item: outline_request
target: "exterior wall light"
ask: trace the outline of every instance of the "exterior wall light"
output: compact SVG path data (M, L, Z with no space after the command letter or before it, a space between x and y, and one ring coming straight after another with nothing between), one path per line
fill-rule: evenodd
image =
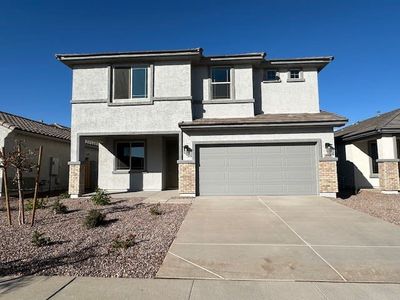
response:
M326 155L328 157L334 157L334 156L335 152L334 154L335 149L331 143L325 143Z
M192 152L192 148L191 148L187 145L185 145L183 149L184 149L184 151L185 155L191 157Z

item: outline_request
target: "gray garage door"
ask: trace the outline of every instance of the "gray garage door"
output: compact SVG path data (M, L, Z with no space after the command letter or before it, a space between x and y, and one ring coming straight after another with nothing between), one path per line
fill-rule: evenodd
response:
M199 185L199 195L298 195L317 194L316 159L315 144L273 144L271 145L243 145L201 146L198 150L197 157Z

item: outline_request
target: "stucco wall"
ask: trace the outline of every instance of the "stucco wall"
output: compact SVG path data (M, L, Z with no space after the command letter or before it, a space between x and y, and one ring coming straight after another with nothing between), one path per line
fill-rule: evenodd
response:
M345 145L346 157L346 162L344 162L352 167L347 170L353 170L354 176L354 186L356 189L363 188L379 187L379 177L371 177L371 165L370 158L368 154L368 141L359 141L352 144ZM343 157L338 157L342 160L343 160Z
M4 148L5 144L5 140L7 136L11 131L11 130L6 128L2 126L0 126L0 152L3 146ZM4 171L0 170L0 195L2 194L3 184L3 172Z
M72 104L72 111L71 146L71 161L79 161L77 150L78 146L77 134L96 135L112 135L117 133L126 134L173 132L179 132L178 123L182 121L188 121L192 120L192 109L190 100L171 101L164 100L156 101L150 105L124 106L108 106L107 103L90 103Z
M212 100L206 102L193 104L193 115L194 119L201 118L231 118L246 117L250 117L254 116L254 101L244 102L246 103L238 102L234 102L230 100L224 101L220 103L212 103Z
M177 62L175 63L170 62L166 63L158 63L154 64L154 97L191 97L191 64L188 62Z
M163 160L163 153L162 136L155 136L137 137L137 136L127 140L144 140L146 144L146 172L140 172L130 173L124 170L118 171L115 170L115 142L123 140L124 139L112 138L104 138L99 147L98 187L110 191L132 191L143 190L158 191L162 189L163 184L162 180Z
M283 141L320 140L321 142L321 148L318 153L321 157L325 155L325 151L324 147L325 143L329 143L334 144L333 130L329 128L324 128L318 129L314 128L306 129L291 128L289 129L279 129L245 130L239 130L239 129L228 131L199 131L188 133L183 133L183 141L182 146L187 145L193 149L193 143L210 142L219 142L223 143L236 142L269 142ZM184 152L183 157L184 160L191 160L193 155L189 156Z
M41 165L40 180L46 181L42 188L42 191L48 191L50 184L51 190L66 190L68 187L68 174L69 170L68 163L69 159L70 145L68 141L64 141L42 137L37 135L32 135L20 133L13 131L6 139L6 151L12 151L15 144L15 140L20 140L25 147L36 152L40 145L43 145L42 163ZM50 176L51 160L51 157L58 158L59 162L58 175ZM24 178L32 178L28 181L32 183L36 174L36 172L24 174ZM10 181L15 175L14 171L11 167L7 174ZM51 185L50 182L50 178L51 176Z
M105 100L109 98L109 68L105 66L99 67L82 67L73 69L72 92L72 101L81 100Z
M303 70L304 82L287 82L288 74L287 70L283 70L278 74L282 82L265 82L261 83L262 97L262 103L261 108L264 113L315 113L319 112L318 80L318 72L315 70Z

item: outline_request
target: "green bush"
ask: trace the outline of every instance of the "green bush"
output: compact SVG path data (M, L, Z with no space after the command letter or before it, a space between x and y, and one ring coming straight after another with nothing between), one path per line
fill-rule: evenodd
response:
M163 213L163 211L162 211L160 203L157 203L157 204L150 207L150 213L153 215L162 215Z
M125 239L121 239L121 238L118 234L117 237L113 240L112 244L112 248L117 249L123 249L125 250L133 246L137 243L136 238L136 236L132 234L131 234Z
M92 197L91 195L91 200L92 200L94 204L99 205L107 205L111 204L110 197L110 196L106 194L104 190L97 188L96 189L95 193Z
M44 237L44 233L41 233L35 230L32 236L32 244L36 246L37 247L41 247L49 244L50 242L50 238L48 237Z
M36 200L36 209L41 209L45 208L48 202L48 197L39 199ZM25 210L29 211L33 209L33 199L29 199L25 204Z
M67 206L63 204L60 200L61 199L57 199L53 202L52 207L52 211L56 214L65 214L69 211L68 210Z
M85 218L84 224L88 229L93 228L100 226L104 223L104 220L106 215L101 213L100 211L93 209L89 211L87 216Z
M69 199L70 198L70 194L67 192L63 192L65 193L61 193L58 197L58 199Z

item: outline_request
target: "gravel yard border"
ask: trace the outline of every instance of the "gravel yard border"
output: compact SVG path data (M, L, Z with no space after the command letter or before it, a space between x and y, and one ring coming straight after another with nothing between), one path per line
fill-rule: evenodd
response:
M384 194L380 191L371 189L372 190L361 190L358 194L342 199L341 198L331 199L336 202L349 207L379 218L394 224L400 225L400 194Z
M83 198L61 200L69 209L68 214L53 214L49 202L46 208L37 210L36 223L32 229L28 224L19 227L17 220L17 199L12 199L12 206L13 226L7 226L6 213L3 209L0 213L0 276L36 274L41 275L115 277L153 278L161 265L166 254L191 204L160 204L161 215L151 214L150 208L156 204L143 203L145 198L132 198L112 199L112 204L105 206L96 206L88 199ZM86 229L83 225L84 219L90 209L97 209L106 214L105 225L92 229ZM35 229L50 238L50 244L40 247L34 246L31 241ZM116 249L112 247L114 239L125 240L131 235L135 236L136 244L126 249ZM27 212L27 222L31 212ZM1 208L5 200L1 199L2 203Z

